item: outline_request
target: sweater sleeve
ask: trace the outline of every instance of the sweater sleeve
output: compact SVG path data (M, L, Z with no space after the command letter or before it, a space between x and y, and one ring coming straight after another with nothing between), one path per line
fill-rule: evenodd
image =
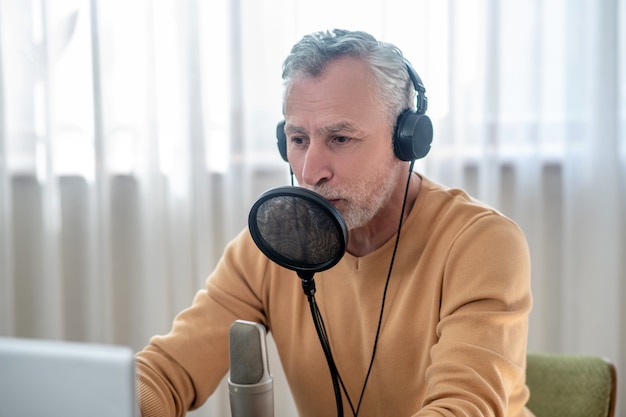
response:
M191 306L175 317L171 331L167 335L153 337L148 346L136 355L138 380L137 387L140 408L143 417L183 417L187 411L199 408L214 391L228 371L228 334L230 326L237 319L249 320L265 324L261 295L264 285L263 272L266 262L258 253L246 229L227 248L217 267L207 280L206 287L197 293Z
M522 232L512 221L493 213L480 216L460 231L450 248L445 265L441 291L440 317L436 330L438 340L431 350L431 364L426 373L427 393L424 406L417 416L504 416L523 415L528 392L524 385L528 321L528 315L531 308L530 265L527 244Z

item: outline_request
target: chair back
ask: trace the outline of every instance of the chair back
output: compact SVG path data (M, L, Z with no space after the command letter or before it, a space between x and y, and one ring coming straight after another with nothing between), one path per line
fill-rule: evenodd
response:
M526 383L530 390L530 397L527 407L538 417L613 417L615 411L616 389L617 379L615 367L609 360L599 357L574 355L539 353L528 353L527 360Z

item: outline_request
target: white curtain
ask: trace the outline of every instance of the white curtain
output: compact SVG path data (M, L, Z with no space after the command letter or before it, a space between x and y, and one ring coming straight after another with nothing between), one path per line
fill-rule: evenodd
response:
M516 220L526 232L533 260L534 309L531 318L529 350L599 355L611 358L618 365L618 376L626 375L626 308L621 301L626 294L626 29L626 0L373 0L369 1L289 0L0 0L0 335L114 343L141 349L154 334L167 332L176 313L187 306L221 255L225 243L246 225L248 209L262 190L289 183L288 170L276 151L274 131L281 114L281 64L291 45L307 32L334 27L365 30L400 47L424 80L436 134L432 152L415 167L436 181L463 188ZM277 415L296 414L270 338ZM225 387L194 415L229 416ZM626 398L626 385L621 384L618 398Z

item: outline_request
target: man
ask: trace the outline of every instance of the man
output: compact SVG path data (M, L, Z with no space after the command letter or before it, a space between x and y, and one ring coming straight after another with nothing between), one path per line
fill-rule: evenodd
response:
M524 384L528 318L531 305L528 249L522 232L513 222L458 190L447 189L412 171L412 160L423 155L398 157L398 122L406 112L420 118L424 109L413 110L419 80L411 80L411 69L396 47L376 40L366 33L335 30L308 35L295 45L284 63L284 135L279 131L279 143L299 185L319 193L337 207L349 228L347 252L337 266L315 275L317 299L335 361L345 387L342 397L353 404L347 413L362 416L525 416L528 391ZM273 335L300 416L336 416L333 387L301 284L293 271L282 268L265 257L254 244L247 229L229 244L219 264L189 308L178 316L169 335L153 338L144 351L138 353L139 393L143 416L181 416L189 409L200 407L228 371L228 328L237 318L264 324ZM418 104L424 105L423 91L419 92Z

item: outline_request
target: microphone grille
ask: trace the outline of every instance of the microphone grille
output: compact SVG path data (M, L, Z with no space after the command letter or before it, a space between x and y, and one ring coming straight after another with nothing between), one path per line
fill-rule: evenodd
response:
M236 321L231 325L229 333L230 365L230 381L236 384L248 385L259 383L262 379L264 375L264 364L262 344L263 332L255 323L251 323L240 321Z

